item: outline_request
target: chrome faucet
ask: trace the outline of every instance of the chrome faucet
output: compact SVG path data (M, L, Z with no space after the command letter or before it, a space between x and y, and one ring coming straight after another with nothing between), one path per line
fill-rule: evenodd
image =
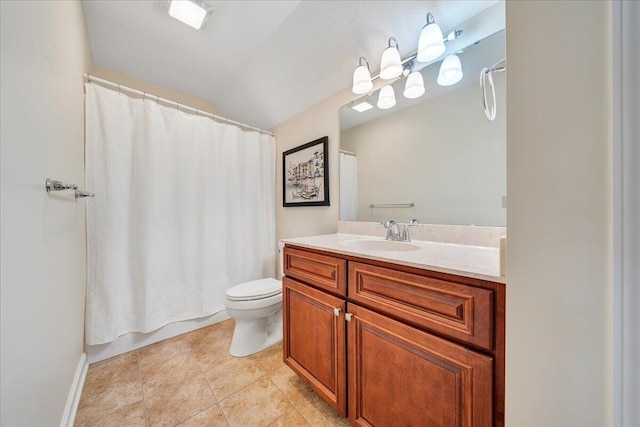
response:
M387 230L386 240L399 241L403 240L402 239L400 235L399 228L398 224L393 220L388 220L382 224L384 225L384 226Z
M408 224L404 224L403 229L402 235L400 235L399 227L397 223L393 220L388 220L382 224L387 230L386 240L411 242L409 227L420 225L418 219L412 219Z

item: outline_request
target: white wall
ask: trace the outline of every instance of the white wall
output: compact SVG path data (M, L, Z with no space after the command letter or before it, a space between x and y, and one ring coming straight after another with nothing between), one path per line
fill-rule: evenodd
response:
M85 231L84 204L92 201L75 200L72 192L47 195L44 189L45 177L64 180L84 186L84 142L83 73L91 70L91 57L81 3L74 1L38 2L13 2L1 1L0 5L1 25L0 71L1 75L1 295L1 424L9 426L52 426L60 423L76 368L83 351L85 280Z
M276 239L332 233L336 232L339 212L338 205L339 196L338 192L339 186L339 119L338 110L340 106L347 103L355 97L348 88L326 99L273 129L277 141L276 192ZM282 152L319 138L328 135L329 153L329 190L330 206L316 207L291 207L283 208L282 203Z
M640 345L640 250L640 147L640 48L640 2L635 1L613 2L612 14L613 22L613 123L614 147L613 152L614 178L614 258L613 262L614 278L614 371L614 420L617 426L640 426Z
M407 223L412 217L429 224L445 224L506 226L506 210L502 206L502 197L506 195L506 141L505 74L495 74L496 96L499 113L493 122L486 119L481 102L481 92L477 82L477 74L473 73L473 83L454 91L342 132L340 144L342 148L356 153L358 164L358 221L383 221L390 218ZM369 203L407 203L412 201L416 204L414 208L371 209Z
M277 239L333 233L337 232L337 224L339 217L339 165L340 131L339 108L360 96L352 93L349 86L272 129L276 138L277 145L276 186L276 235ZM330 207L282 207L282 152L319 138L328 135L329 153ZM374 82L374 90L380 88L385 82L379 79Z
M611 192L609 113L610 109L609 40L610 3L597 1L508 1L506 5L507 37L507 156L508 213L506 379L506 426L605 426L611 423L611 380L610 376L611 330L610 218Z
M212 103L206 100L186 94L143 80L99 66L95 64L90 72L91 75L125 86L173 101L203 111L218 115L221 114L217 107Z

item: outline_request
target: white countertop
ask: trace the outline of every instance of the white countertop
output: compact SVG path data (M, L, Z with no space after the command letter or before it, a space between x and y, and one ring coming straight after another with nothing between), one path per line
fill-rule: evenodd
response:
M506 283L506 278L500 275L500 255L499 248L413 240L410 244L421 247L417 250L407 251L395 251L363 249L345 246L342 242L353 240L373 240L384 241L384 238L369 236L337 233L333 234L295 238L281 239L284 243L312 249L323 250L340 254L356 256L364 258L414 267L501 283Z

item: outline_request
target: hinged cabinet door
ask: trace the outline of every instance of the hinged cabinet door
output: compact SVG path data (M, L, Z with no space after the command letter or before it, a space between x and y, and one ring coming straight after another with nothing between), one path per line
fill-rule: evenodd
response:
M461 426L488 427L492 425L493 401L493 358L465 348L353 304L349 303L346 311L353 316L347 324L348 330L349 421L355 426Z
M283 340L284 362L309 383L313 389L342 415L346 417L346 329L344 316L345 300L320 291L288 277L283 277Z

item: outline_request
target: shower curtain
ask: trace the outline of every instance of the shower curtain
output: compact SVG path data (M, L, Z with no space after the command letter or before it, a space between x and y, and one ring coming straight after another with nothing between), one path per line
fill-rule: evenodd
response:
M356 221L358 198L357 171L357 160L355 155L340 152L340 220L345 221Z
M276 254L275 231L275 140L273 136L218 123L209 118L185 113L147 99L139 99L87 82L86 87L86 186L97 195L87 203L87 242L88 272L86 319L86 342L91 345L109 342L126 333L152 331L169 323L213 314L224 309L225 289L245 281L274 276Z

